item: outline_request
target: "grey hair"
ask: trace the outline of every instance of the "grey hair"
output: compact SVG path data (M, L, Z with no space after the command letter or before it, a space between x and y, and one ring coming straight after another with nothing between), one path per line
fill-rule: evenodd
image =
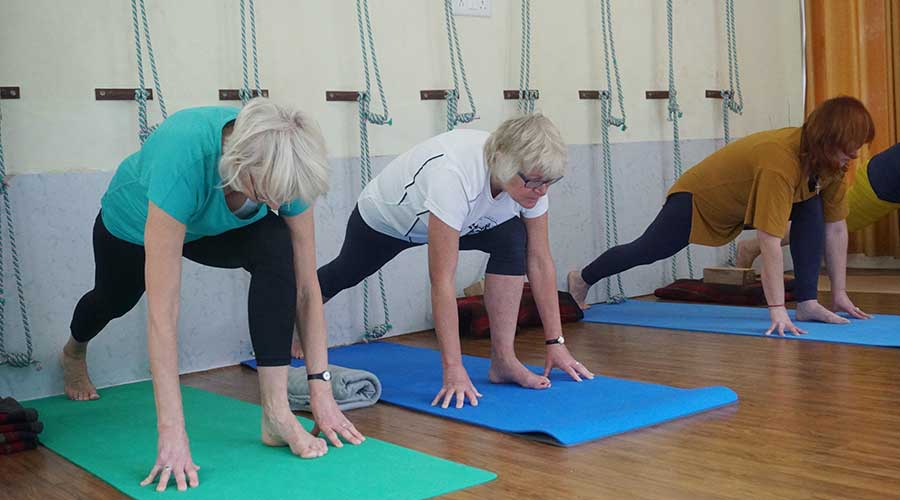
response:
M232 132L225 142L219 168L223 186L247 194L252 192L246 173L252 175L256 190L269 201L282 205L299 198L309 206L329 189L328 181L330 172L324 138L316 122L308 115L298 110L276 104L260 96L249 101L238 114Z
M559 131L550 119L539 113L526 115L506 120L490 135L484 147L485 160L492 176L502 182L507 182L519 173L526 174L538 172L546 179L557 178L565 175L567 164L567 153L565 144Z

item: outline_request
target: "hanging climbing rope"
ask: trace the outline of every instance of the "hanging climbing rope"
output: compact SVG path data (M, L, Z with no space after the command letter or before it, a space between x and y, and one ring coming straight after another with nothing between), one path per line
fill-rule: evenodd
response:
M20 264L16 245L14 223L9 193L9 183L6 174L2 143L2 111L0 111L0 193L2 193L4 215L13 267L26 347L26 352L8 352L5 345L6 321L5 313L7 301L5 283L5 248L3 244L2 231L0 231L0 365L7 364L13 367L25 367L37 363L33 356L33 348L32 337L24 294L24 289Z
M668 121L672 121L673 135L673 158L674 174L673 181L678 179L683 173L679 131L679 120L683 115L677 100L677 92L675 84L673 52L673 0L667 0L667 30L668 52ZM692 257L690 246L685 250L690 278L694 278L694 273ZM671 267L673 280L678 280L677 254L671 258Z
M145 88L143 56L142 34L146 44L148 57L154 82L154 88L163 120L167 119L167 112L163 95L151 40L149 24L144 0L131 0L134 37L138 75L138 87L135 91L135 98L138 103L138 117L139 139L141 145L155 128L148 125L147 101L149 96Z
M615 49L612 25L612 17L610 0L600 0L601 20L604 58L606 75L606 89L600 92L602 152L602 162L604 185L604 191L606 248L608 249L618 245L618 228L616 210L614 178L612 166L609 130L610 126L617 127L622 131L627 130L621 81ZM606 277L607 303L619 303L624 302L626 298L622 283L621 274L616 274L615 278L618 291L614 294L612 286L612 277ZM614 91L618 96L619 117L612 115L612 100ZM612 85L612 74L615 78L615 89Z
M368 124L383 125L391 125L392 121L390 117L377 59L368 5L368 0L357 0L356 5L365 83L365 91L359 93L358 100L359 105L361 182L363 188L371 181L373 174L369 150L368 133ZM369 308L369 289L368 278L363 281L363 306L364 340L372 340L382 337L392 329L390 318L385 285L382 271L378 270L378 278L384 317L384 323L370 327ZM382 110L381 114L375 113L370 109L371 93L371 81L369 65L370 56Z
M530 82L531 46L531 4L530 0L521 0L521 24L522 30L521 37L520 60L520 71L519 92L518 109L520 113L527 114L533 113L535 109L535 102L537 97L536 92L529 88Z
M476 117L476 108L466 75L460 44L452 9L451 0L444 0L445 23L447 32L450 55L450 62L453 81L453 89L446 92L447 110L447 130L453 130L458 124L472 122ZM464 113L458 113L458 106L460 95L458 82L461 78L469 105L470 112ZM457 72L457 64L459 69Z
M242 66L243 76L242 83L242 87L239 91L239 96L243 105L253 97L253 91L255 90L257 96L261 96L262 92L259 75L255 15L255 7L254 0L240 0L241 42ZM247 20L249 16L250 39L254 85L251 91L250 82L250 61L248 61Z
M729 88L722 91L722 105L724 140L725 144L730 143L731 139L729 118L731 112L741 116L743 109L743 100L741 91L736 42L736 33L734 7L734 0L725 0L725 30L727 42L729 82ZM737 242L733 239L729 245L729 266L735 266L737 259Z

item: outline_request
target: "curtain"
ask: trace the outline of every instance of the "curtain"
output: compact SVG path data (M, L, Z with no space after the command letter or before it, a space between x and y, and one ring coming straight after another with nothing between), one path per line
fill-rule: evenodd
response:
M807 88L806 103L807 113L824 100L839 95L850 95L861 99L872 114L876 127L876 137L872 144L862 149L857 165L874 155L898 142L897 125L900 121L900 108L897 104L897 97L900 93L900 0L805 0L805 11L807 36L806 57ZM849 252L875 256L892 256L900 259L900 216L895 212L870 226L850 234Z

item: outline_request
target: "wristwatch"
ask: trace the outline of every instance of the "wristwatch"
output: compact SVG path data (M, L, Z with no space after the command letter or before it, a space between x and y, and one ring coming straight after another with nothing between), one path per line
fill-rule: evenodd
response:
M331 373L328 369L320 373L310 374L307 375L307 381L317 380L330 381L332 377L331 378Z
M560 336L554 339L546 340L545 339L545 344L547 345L560 344L564 344L565 340L563 336Z

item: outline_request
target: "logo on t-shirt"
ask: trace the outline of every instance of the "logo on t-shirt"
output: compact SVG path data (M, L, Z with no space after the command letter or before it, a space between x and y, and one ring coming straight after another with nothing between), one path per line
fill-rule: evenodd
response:
M496 226L497 222L494 218L487 216L483 216L476 221L469 225L465 234L470 235L479 233L490 229Z

